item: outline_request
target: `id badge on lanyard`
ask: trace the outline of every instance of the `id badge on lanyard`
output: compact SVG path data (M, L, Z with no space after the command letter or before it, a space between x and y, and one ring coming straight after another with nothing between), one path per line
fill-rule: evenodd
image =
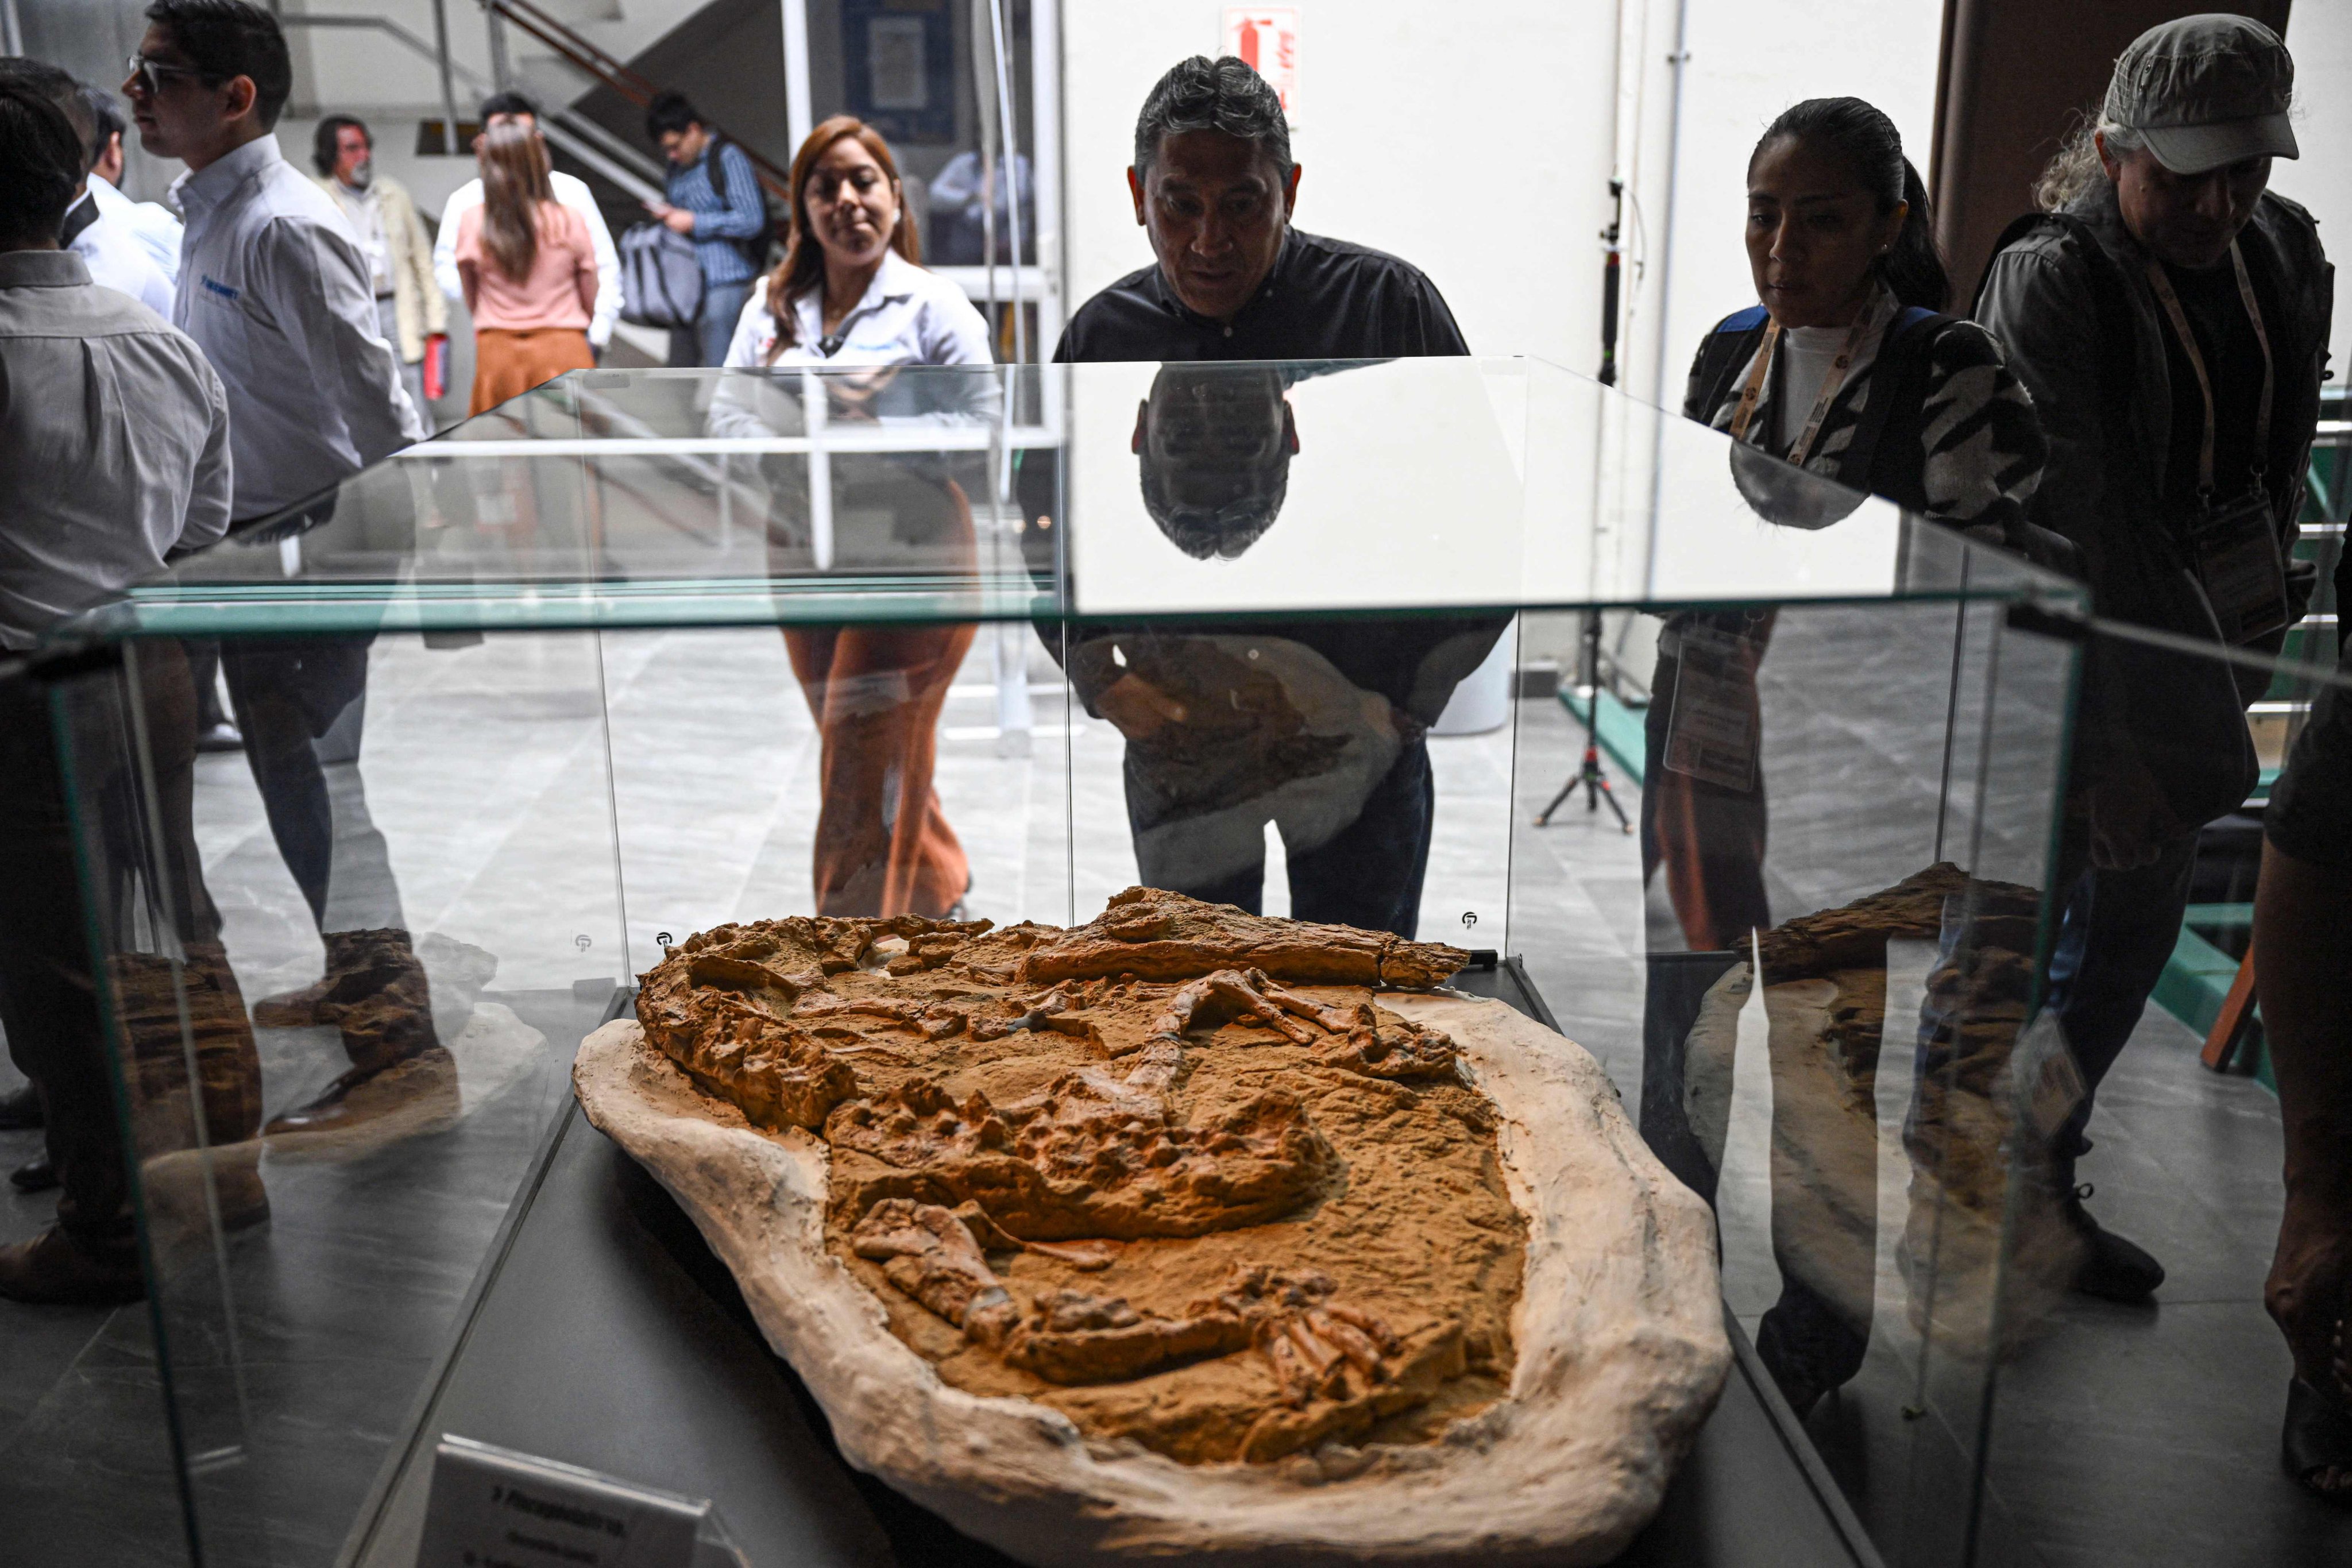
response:
M2192 561L2224 639L2234 645L2254 640L2286 625L2288 611L2284 563L2268 493L2259 486L2233 502L2207 506L2191 526L2189 539Z
M2233 241L2230 254L2241 298L2263 355L2263 374L2256 423L2252 482L2246 492L2226 502L2216 500L2215 462L2217 413L2210 378L2179 298L2161 265L2150 259L2147 272L2198 381L2203 403L2197 509L2188 526L2190 560L2226 642L2246 643L2285 626L2289 611L2279 532L2263 477L2267 454L2274 391L2274 369L2265 325L2240 249Z
M1731 630L1718 622L1700 620L1678 628L1680 649L1664 754L1667 769L1723 788L1746 793L1754 787L1760 727L1755 673L1761 656L1760 639L1743 630Z

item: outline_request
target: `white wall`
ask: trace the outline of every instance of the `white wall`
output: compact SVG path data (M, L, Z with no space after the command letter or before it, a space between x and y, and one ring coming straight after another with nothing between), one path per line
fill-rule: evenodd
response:
M1647 393L1657 373L1656 297L1664 252L1675 0L1500 0L1472 11L1399 0L1354 0L1347 5L1301 5L1301 76L1294 151L1304 169L1297 220L1302 227L1391 249L1423 268L1444 291L1475 353L1538 354L1588 374L1597 365L1601 250L1613 147L1618 28L1625 21L1628 95L1642 93L1639 143L1625 150L1640 181L1629 241L1645 273L1633 335L1622 348L1629 388ZM1765 123L1801 98L1854 92L1886 109L1923 162L1929 133L1942 0L1811 0L1801 5L1743 0L1687 0L1686 74L1674 218L1679 223L1664 356L1673 402L1696 338L1719 316L1753 301L1740 243L1746 155ZM1123 185L1135 115L1156 77L1185 54L1218 52L1223 5L1206 0L1067 0L1065 11L1068 273L1073 303L1150 258Z
M1496 0L1475 11L1392 0L1355 0L1350 5L1302 5L1299 98L1292 149L1303 170L1297 219L1301 228L1390 250L1423 268L1443 291L1475 353L1544 354L1589 372L1597 362L1600 259L1597 234L1605 221L1615 0ZM1073 305L1152 258L1124 186L1136 116L1152 82L1186 55L1221 53L1223 5L1207 0L1065 0L1067 288Z
M2344 155L2352 146L2352 6L2342 0L2305 0L2292 9L2286 39L2296 64L2297 138L2303 156L2273 164L2273 188L2307 206L2320 222L2322 237L2338 268L2333 336L2335 385L2344 385L2352 354L2352 163Z
M1654 335L1649 337L1651 363L1629 385L1643 390L1661 371L1660 405L1678 408L1688 364L1703 335L1722 316L1757 302L1743 244L1746 163L1758 138L1781 110L1808 98L1851 95L1866 99L1890 116L1924 175L1931 137L1942 0L1811 0L1800 6L1740 0L1686 0L1685 44L1687 52L1672 213L1672 256L1654 219L1649 227L1649 310L1657 310L1660 270L1672 274L1664 282L1663 363ZM1643 133L1644 181L1654 213L1663 210L1664 126L1656 106L1672 101L1672 84L1664 56L1673 48L1675 0L1650 0L1649 121Z

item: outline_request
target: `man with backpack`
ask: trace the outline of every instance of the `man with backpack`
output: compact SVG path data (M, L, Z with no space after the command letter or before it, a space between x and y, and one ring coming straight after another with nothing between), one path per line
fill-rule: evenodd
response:
M656 219L670 231L693 240L702 277L701 300L692 327L672 327L670 366L721 365L755 279L765 268L771 230L765 198L750 158L740 148L714 134L683 94L664 91L647 107L646 132L671 164L665 204L647 204Z
M2308 213L2266 189L2273 158L2298 156L2289 116L2294 64L2275 33L2242 16L2205 14L2147 31L2118 57L2100 115L2059 156L2036 191L2046 209L2005 234L1979 293L1976 317L2002 341L2045 426L2050 456L2028 515L2076 544L2099 616L2213 645L2273 654L2307 604L2313 583L2289 562L2316 421L2329 333L2333 275ZM2187 905L2199 828L2241 807L2259 776L2243 710L2268 682L2208 658L2102 635L2088 648L2054 895L2064 911L2046 992L2091 1092L2120 1055L2173 951ZM2075 1289L2113 1300L2147 1300L2165 1277L2158 1260L2091 1220L2073 1180L2092 1105L2088 1091L2051 1150L2059 1197L2087 1243Z

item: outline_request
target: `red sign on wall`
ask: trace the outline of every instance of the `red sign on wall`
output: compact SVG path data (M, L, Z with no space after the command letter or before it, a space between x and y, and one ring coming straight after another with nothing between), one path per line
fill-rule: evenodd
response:
M1228 7L1224 13L1225 54L1237 57L1259 73L1278 93L1286 117L1294 121L1297 111L1299 11L1294 7Z

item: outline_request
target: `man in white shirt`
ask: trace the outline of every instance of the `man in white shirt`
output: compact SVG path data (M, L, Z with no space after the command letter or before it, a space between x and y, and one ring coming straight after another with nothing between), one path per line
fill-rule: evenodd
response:
M431 275L430 245L407 189L396 180L374 171L372 135L362 121L338 113L322 118L315 132L312 161L318 183L351 223L370 266L381 331L400 353L404 386L420 413L429 416L425 392L424 363L432 342L447 336L446 308Z
M271 132L290 88L291 73L282 34L267 12L228 0L157 0L142 47L141 70L123 84L143 146L152 154L183 159L190 170L173 187L187 220L173 321L203 347L235 398L236 511L241 521L267 516L320 491L425 434L400 381L396 354L380 334L366 261L346 221L329 197L285 159Z
M397 355L381 335L367 260L334 201L284 158L271 132L291 88L291 61L276 17L244 0L156 0L126 93L146 150L189 163L175 188L188 220L175 319L205 349L235 398L236 517L262 520L310 500L311 510L277 522L289 536L331 514L334 486L425 433L400 381ZM456 1098L454 1065L432 1031L424 970L411 949L383 837L366 819L358 778L331 793L314 742L364 698L370 637L223 639L222 665L276 843L318 923L330 957L320 984L256 1004L254 1020L268 1027L339 1024L353 1065L319 1099L271 1120L270 1134L335 1132L352 1121L400 1110L415 1087L436 1101ZM362 1029L349 1021L370 1008L374 1024Z
M0 78L0 649L29 650L54 623L162 570L166 554L217 540L229 523L231 480L226 393L195 344L141 304L91 283L85 262L58 247L58 234L83 167L79 135L48 96L21 79ZM30 679L0 680L0 1017L12 1056L45 1102L48 1161L63 1188L56 1225L30 1241L0 1248L0 1297L59 1304L134 1300L143 1289L74 865L72 838L47 699ZM155 638L141 648L141 677L153 776L167 817L184 822L194 721L176 643ZM218 923L198 882L177 891L191 918L178 933L191 965ZM102 795L116 782L99 776L108 747L77 747L84 791ZM71 716L90 719L100 682L79 686ZM179 868L194 865L192 835L173 831Z
M124 221L167 280L176 285L184 227L176 214L153 201L133 201L122 192L124 160L122 138L129 126L116 98L103 89L84 83L80 90L91 111L97 129L95 158L89 174L89 194L104 217Z
M619 257L606 222L587 184L576 177L559 171L551 176L556 200L583 216L591 237L597 263L598 289L588 333L591 345L600 358L609 344L623 300ZM444 207L433 254L434 273L443 293L450 303L463 302L463 289L455 257L459 221L468 210L481 206L484 200L482 182L478 177L457 188ZM479 119L485 132L502 123L514 122L536 131L539 118L535 107L520 93L503 91L483 100Z
M173 286L127 223L109 217L85 188L69 209L59 237L63 247L83 258L94 283L134 298L163 316L172 311ZM78 80L60 68L38 60L20 58L0 60L0 75L21 81L49 99L63 113L78 136L86 163L93 159L97 143L95 117Z

